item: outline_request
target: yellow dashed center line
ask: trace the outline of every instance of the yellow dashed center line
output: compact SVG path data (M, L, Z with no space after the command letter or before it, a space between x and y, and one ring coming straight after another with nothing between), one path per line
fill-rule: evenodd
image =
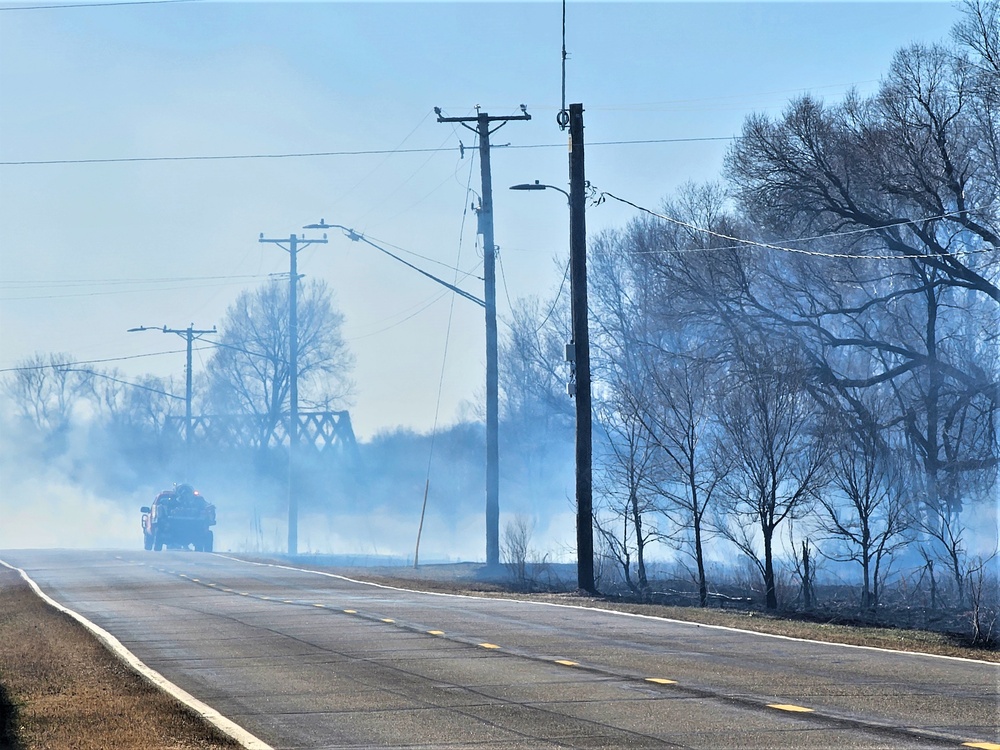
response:
M792 704L768 704L769 708L791 712L799 712L804 713L813 712L814 709L809 708Z
M794 704L785 704L776 703L767 705L768 708L795 713L813 713L814 709ZM986 741L970 741L962 744L962 747L973 748L977 750L1000 750L1000 744ZM662 685L670 685L677 684L677 681L664 678L650 677L645 679L646 682ZM579 666L579 663L571 660L557 659L553 663L568 667ZM501 646L491 643L478 643L481 648L491 650L500 650ZM435 636L444 636L446 632L439 630L427 630L427 634ZM236 592L232 589L222 588L221 590L228 593L237 593L241 596L251 596L246 592ZM394 624L395 620L391 618L380 618L383 623ZM346 614L357 614L357 610L351 609L343 609L342 612ZM313 602L312 606L318 608L327 608L327 605ZM209 582L204 585L218 589L218 584ZM254 598L271 601L270 597L261 595ZM280 600L286 604L295 604L295 600ZM192 578L191 582L200 583L200 579ZM184 574L177 574L182 578L189 578Z

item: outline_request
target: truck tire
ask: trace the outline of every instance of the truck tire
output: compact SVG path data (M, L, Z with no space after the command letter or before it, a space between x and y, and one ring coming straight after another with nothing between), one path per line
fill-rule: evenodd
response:
M205 533L203 548L203 552L212 552L214 545L214 535L212 531L208 529Z
M163 543L160 537L161 536L158 528L154 529L152 537L152 544L153 550L158 552L162 550L163 546Z
M144 541L144 549L147 551L152 550L153 544L152 536L144 531L143 535Z

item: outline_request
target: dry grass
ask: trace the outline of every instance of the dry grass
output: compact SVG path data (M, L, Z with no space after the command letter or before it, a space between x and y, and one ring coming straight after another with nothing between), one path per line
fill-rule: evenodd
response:
M130 670L78 623L41 602L15 572L0 566L0 747L16 750L224 750L241 747Z

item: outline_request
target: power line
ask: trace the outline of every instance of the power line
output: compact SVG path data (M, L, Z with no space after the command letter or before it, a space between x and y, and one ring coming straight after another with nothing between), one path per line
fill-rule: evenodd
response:
M209 280L233 280L263 278L260 274L252 275L193 276L175 277L128 278L124 279L32 279L0 281L0 288L24 285L55 286L74 286L98 284L105 285L158 283Z
M47 369L62 369L69 368L79 365L104 364L105 363L123 361L170 354L184 353L187 349L182 349L119 357L80 361L73 361L61 363L51 363L47 364L6 368L0 369L0 373L28 371Z
M138 389L145 390L179 400L184 401L185 397L140 384L116 378L109 375L92 370L83 369L65 368L65 371L83 373L102 378Z
M0 11L55 10L121 6L146 5L162 5L182 3L200 2L202 0L124 0L116 2L67 4L23 6L10 6L0 8Z
M740 244L733 246L718 248L693 248L680 252L713 252L740 249L750 246L790 253L818 257L857 260L898 260L907 259L924 260L936 256L929 254L867 255L813 251L745 239L721 233L662 214L605 191L600 193L593 204L600 205L606 197L630 206L655 217L682 227ZM837 238L849 235L880 231L894 227L922 223L928 221L944 219L971 212L966 210L952 212L919 219L894 221L883 227L872 227L801 238L793 238L785 241L806 241ZM994 252L996 248L985 248L950 252L945 256L954 257ZM652 251L668 253L672 251Z
M226 155L202 155L68 159L0 161L0 166L28 166L102 164L155 162L220 161L279 159L421 153L437 153L453 151L455 147L435 147L437 148L378 149L347 151L330 151L242 154ZM724 141L736 140L738 136L725 136L723 137L700 137L661 139L645 139L591 142L588 146L640 145ZM494 145L493 148L528 149L566 148L565 142L552 144Z
M370 235L363 235L367 238L378 243L395 249L403 253L413 256L454 271L458 274L463 274L463 279L471 277L475 278L480 281L483 281L483 277L475 276L472 271L467 271L448 264L442 261L420 254L397 245Z
M189 289L202 289L240 284L247 280L268 278L262 275L249 275L247 276L217 277L193 277L173 279L120 281L111 280L107 281L51 282L33 281L0 283L0 288L12 292L44 289L46 286L69 289L80 286L104 285L119 286L126 284L153 284L172 283L176 281L212 281L216 279L226 279L215 283L192 284L151 288L113 289L97 291L20 296L0 296L0 301L23 301L105 296L123 294L162 292Z

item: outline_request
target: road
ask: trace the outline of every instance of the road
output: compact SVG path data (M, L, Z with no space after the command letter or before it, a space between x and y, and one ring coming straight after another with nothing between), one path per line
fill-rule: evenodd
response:
M183 552L99 552L0 550L0 559L25 570L48 595L109 631L150 667L275 748L706 748L958 748L966 746L1000 750L1000 665L815 643L590 609L514 601L429 594L375 586L289 567L254 564L224 556Z

